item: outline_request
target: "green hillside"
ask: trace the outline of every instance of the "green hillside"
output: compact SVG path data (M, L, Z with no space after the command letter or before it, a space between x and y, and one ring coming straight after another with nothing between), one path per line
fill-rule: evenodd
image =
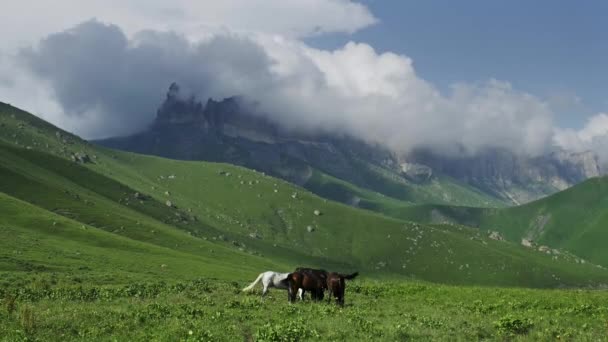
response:
M5 217L3 225L13 233L38 240L35 228L54 238L48 240L48 247L27 249L28 267L42 270L76 270L87 262L75 261L72 268L64 259L51 257L43 251L57 249L62 242L73 246L83 239L83 232L91 232L91 260L127 275L137 272L146 277L162 272L172 272L171 278L190 279L204 275L236 279L251 279L259 271L269 268L285 270L305 264L345 270L357 269L371 277L414 278L444 283L524 286L534 287L589 285L608 282L608 272L591 265L577 265L569 254L557 258L521 247L517 244L491 240L474 229L450 225L421 225L390 218L323 199L289 183L244 168L223 164L177 161L114 151L97 147L64 132L26 113L5 105L1 107L0 186L5 205L12 208L14 215ZM131 243L145 254L155 255L147 265L139 262L149 258L116 257L106 264L102 255L113 254L115 244L123 244L127 254ZM2 241L3 270L15 271L22 259L16 257L7 241ZM53 233L51 220L58 216L74 225L60 236ZM31 212L34 220L43 220L37 216L49 217L46 224L32 227L25 223ZM82 269L83 276L95 277L93 270ZM178 266L180 255L189 262ZM19 212L19 201L27 202ZM168 261L162 262L164 252Z
M532 242L537 249L544 245L559 250L569 251L588 261L603 265L608 265L608 251L603 247L608 238L608 177L590 179L569 189L540 200L516 207L499 209L492 209L438 206L431 205L397 209L387 214L421 222L454 222L499 232L508 240L519 243L524 239Z
M304 185L305 188L322 197L366 209L387 214L397 213L402 209L421 203L429 203L444 204L457 203L461 205L485 207L505 207L505 202L481 192L465 184L461 184L456 180L446 176L439 176L423 183L409 182L387 170L375 168L373 166L362 163L357 170L366 176L368 181L373 184L370 188L383 190L379 192L360 187L317 170L313 170L312 175Z

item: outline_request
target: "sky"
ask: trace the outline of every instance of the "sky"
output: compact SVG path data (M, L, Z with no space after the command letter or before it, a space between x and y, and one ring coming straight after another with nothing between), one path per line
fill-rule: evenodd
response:
M551 101L558 115L559 125L580 128L594 112L606 111L608 100L605 83L608 78L608 20L608 2L601 0L573 1L547 0L523 0L501 1L473 0L459 1L457 6L446 6L444 0L406 1L392 1L368 0L363 2L380 19L380 23L350 35L334 34L309 39L311 45L324 48L335 48L350 40L373 42L373 46L379 51L392 51L408 55L415 61L415 66L421 76L444 89L454 82L471 82L492 78L509 81L514 87L533 93Z
M226 0L221 2L142 0L89 0L85 7L80 0L35 1L23 0L1 4L0 22L0 101L11 103L86 138L102 138L139 132L151 123L169 85L175 81L201 100L239 95L261 104L254 114L266 116L288 129L349 135L405 153L421 145L446 154L474 154L487 148L505 148L519 154L538 155L558 148L576 151L593 150L608 161L608 104L604 82L608 75L607 56L608 3L601 1L498 1L464 0L452 5L445 1L315 0Z

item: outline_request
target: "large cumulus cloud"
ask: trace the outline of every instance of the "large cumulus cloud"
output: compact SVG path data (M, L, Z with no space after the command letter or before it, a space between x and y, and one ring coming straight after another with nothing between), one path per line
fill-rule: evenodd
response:
M473 153L488 147L506 148L518 153L535 154L544 152L550 145L553 132L552 116L547 104L534 96L513 89L508 83L492 80L475 84L456 84L446 93L441 93L436 87L417 75L412 60L406 56L389 53L377 53L370 45L352 42L334 51L314 49L298 40L270 34L216 33L195 41L173 32L143 31L128 38L119 27L90 20L69 30L47 36L35 47L21 51L19 58L31 73L49 83L60 105L68 115L79 119L78 133L95 138L132 133L143 128L153 120L156 109L169 83L176 81L202 99L242 95L260 103L260 112L290 129L346 134L384 145L398 152L406 152L414 147L425 146L447 153Z
M130 36L136 32L147 29L179 32L191 38L198 38L207 35L209 31L219 31L227 29L237 31L275 33L291 37L300 37L330 33L351 33L374 24L378 21L365 5L351 0L231 0L211 1L175 0L87 0L85 5L82 0L55 0L51 1L29 0L19 0L2 7L8 15L4 15L0 21L0 36L3 47L13 47L28 44L53 32L57 32L92 18L117 24Z

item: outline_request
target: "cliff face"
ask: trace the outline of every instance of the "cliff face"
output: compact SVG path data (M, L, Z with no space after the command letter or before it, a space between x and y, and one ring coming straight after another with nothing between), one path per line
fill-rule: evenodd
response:
M109 147L179 159L218 161L242 165L270 173L301 185L306 184L315 169L351 183L391 196L395 191L391 187L432 182L437 177L448 176L481 192L511 203L523 203L566 188L583 180L601 174L597 159L592 152L576 153L560 151L536 158L517 156L505 150L489 150L472 157L449 158L422 149L405 156L398 156L379 146L374 146L349 137L324 135L310 136L287 131L256 112L255 106L237 97L217 101L209 99L205 105L191 97L183 97L177 84L172 84L163 103L158 110L156 120L148 130L130 137L110 139L98 142ZM455 199L452 204L464 204Z
M565 189L588 178L601 175L600 167L596 156L591 152L576 153L564 151L558 151L538 157L533 158L522 156L518 156L508 151L493 149L484 152L472 157L451 158L434 154L427 151L418 151L411 154L408 159L427 166L437 172L449 175L466 183L501 197L510 199L513 203L524 203L554 192Z

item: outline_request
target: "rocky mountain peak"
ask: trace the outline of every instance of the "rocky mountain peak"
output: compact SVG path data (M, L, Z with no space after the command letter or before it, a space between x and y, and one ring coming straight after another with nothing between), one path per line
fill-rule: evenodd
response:
M177 83L172 83L167 91L166 98L157 111L157 116L153 126L154 130L163 130L173 127L187 127L209 134L234 137L243 137L251 140L271 142L277 139L280 131L279 126L270 121L263 114L256 112L256 104L247 102L243 97L235 96L220 100L208 99L204 105L192 95L186 96L181 92L180 87Z
M150 129L134 136L121 139L111 139L101 142L111 147L181 159L210 160L243 165L270 173L301 185L307 184L315 170L382 194L410 201L422 187L433 188L433 193L424 196L455 204L471 204L449 200L450 187L441 188L441 182L454 182L459 189L465 187L478 194L517 204L528 202L601 174L597 158L594 153L557 151L538 157L521 156L504 149L488 149L474 156L446 156L421 148L402 157L381 146L367 143L363 140L337 134L296 132L284 129L261 111L256 104L242 97L233 97L217 100L210 98L204 103L192 96L185 95L176 82L169 86L165 99L158 110L156 120ZM350 204L352 197L341 195L340 200ZM331 193L342 193L333 188Z
M166 96L165 100L158 109L155 125L174 124L185 124L202 120L203 106L201 102L196 100L194 96L187 97L183 97L178 84L174 82L170 86Z

